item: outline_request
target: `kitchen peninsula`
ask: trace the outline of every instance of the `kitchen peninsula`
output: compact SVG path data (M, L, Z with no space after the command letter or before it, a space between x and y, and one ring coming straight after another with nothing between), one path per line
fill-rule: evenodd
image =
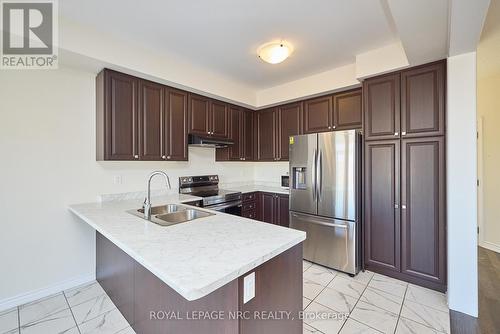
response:
M304 232L218 212L201 209L214 215L170 226L158 225L126 212L140 207L140 200L123 200L73 205L70 210L96 230L96 276L98 281L136 332L147 333L302 333L302 320L298 317L302 308L302 243L306 236ZM176 194L153 198L154 206L194 201L196 197ZM270 320L258 319L257 311L274 312L283 318ZM217 311L217 320L212 316Z

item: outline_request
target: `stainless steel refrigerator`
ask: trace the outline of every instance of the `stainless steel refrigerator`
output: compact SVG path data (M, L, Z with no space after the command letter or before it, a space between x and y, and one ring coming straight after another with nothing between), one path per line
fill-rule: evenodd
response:
M359 271L361 251L360 246L360 191L361 139L360 131L350 130L296 136L290 137L289 148L290 183L290 227L304 231L308 234L304 244L303 254L304 259L338 270L354 275Z

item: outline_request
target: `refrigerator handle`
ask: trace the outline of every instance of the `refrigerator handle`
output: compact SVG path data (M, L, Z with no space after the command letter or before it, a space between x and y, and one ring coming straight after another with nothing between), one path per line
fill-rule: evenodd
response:
M312 176L312 189L313 201L316 201L317 189L317 176L316 171L317 173L316 167L316 163L317 151L315 148L313 152L312 163L312 172L311 170Z
M317 186L316 184L317 190L317 196L319 202L321 200L322 190L322 151L320 150L318 150L317 157L316 169Z

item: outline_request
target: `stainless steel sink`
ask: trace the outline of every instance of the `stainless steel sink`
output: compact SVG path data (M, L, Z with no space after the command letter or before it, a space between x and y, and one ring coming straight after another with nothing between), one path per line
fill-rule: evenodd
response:
M147 221L150 221L156 224L163 226L168 226L180 223L191 221L195 219L206 217L210 216L214 214L199 210L196 210L189 207L183 205L173 204L168 204L166 205L151 207L151 218ZM144 219L147 220L144 215L144 209L140 209L127 211L127 212Z

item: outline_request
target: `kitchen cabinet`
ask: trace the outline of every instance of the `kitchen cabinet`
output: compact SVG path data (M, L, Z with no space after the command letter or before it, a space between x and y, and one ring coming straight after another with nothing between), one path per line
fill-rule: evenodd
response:
M259 209L259 220L270 223L287 227L289 226L289 196L285 194L279 194L264 192L260 192Z
M97 160L148 160L153 161L172 160L187 160L187 93L152 82L105 69L97 77L96 84L97 108Z
M253 219L258 219L258 205L259 207L258 200L258 193L256 192L251 192L253 193L248 193L242 194L242 217Z
M289 137L295 135L301 134L302 103L294 103L279 107L263 110L257 112L257 161L288 161L288 153Z
M256 124L257 128L256 132L257 140L257 161L277 161L277 147L276 143L277 133L276 128L277 130L276 122L277 124L277 112L275 108L274 108L257 111L257 119Z
M303 131L305 134L322 132L329 131L333 130L332 98L331 96L324 96L317 98L308 100L304 102L303 123Z
M181 161L188 161L188 96L187 92L167 87L165 90L165 109L164 126L165 132L164 151L162 155L162 160Z
M252 111L243 109L242 107L231 106L229 110L229 117L230 121L229 128L229 137L234 143L225 148L220 148L216 149L216 161L253 161L253 137L254 139L253 131L254 127L253 124L254 120Z
M446 66L444 60L402 71L365 80L363 84L364 108L364 124L365 140L372 140L434 136L445 135L445 82Z
M365 264L371 268L378 268L400 272L400 218L398 206L399 200L400 175L399 170L400 140L387 140L385 141L374 141L366 142L364 152L365 156L364 207L365 251Z
M97 100L96 131L97 135L96 142L97 160L139 160L138 90L138 86L139 80L135 77L106 69L99 73L96 80L96 102Z
M278 137L276 141L277 141L276 160L288 161L289 155L289 140L290 136L298 135L302 133L301 128L302 106L303 106L302 102L298 102L279 107L277 108L278 115L277 124L278 128L276 132Z
M362 90L359 89L336 94L333 95L333 125L336 130L343 130L358 129L362 127Z
M189 133L205 137L228 138L229 136L229 108L227 103L218 101L202 96L194 94L189 94Z
M443 137L433 137L429 138L415 138L402 140L401 149L401 270L405 274L441 285L445 284L446 273L445 214L446 207L445 192L445 146Z
M162 156L164 135L163 128L163 123L165 114L164 105L164 89L162 85L144 80L139 80L139 128L140 160L151 160L156 161L160 160Z
M210 105L210 109L209 126L210 135L217 138L229 138L229 108L228 104L220 101L212 100Z
M367 269L440 291L446 291L446 261L445 212L446 208L445 191L445 168L444 137L413 138L392 140L365 141L364 215L365 237L365 263Z
M364 128L365 140L374 140L399 138L400 134L400 73L396 73L365 80L363 84L364 108Z
M401 133L402 137L411 137L434 136L444 135L445 125L445 78L445 62L439 62L403 71L401 74Z
M189 100L188 104L189 110L189 133L198 135L202 136L206 136L210 135L211 130L210 129L210 99L205 97L193 94L189 94Z

